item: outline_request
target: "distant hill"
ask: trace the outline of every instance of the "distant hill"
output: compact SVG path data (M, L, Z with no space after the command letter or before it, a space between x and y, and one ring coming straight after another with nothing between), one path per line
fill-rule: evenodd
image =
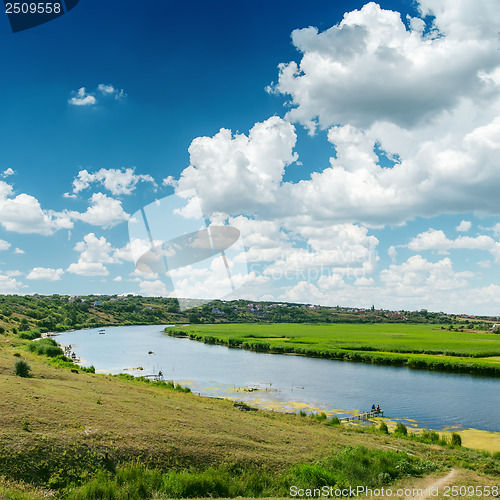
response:
M216 300L181 311L177 299L144 297L135 295L119 296L88 295L82 296L54 295L47 296L37 295L0 295L0 333L12 332L23 338L35 338L46 332L117 325L147 324L212 323L240 323L266 322L289 323L423 323L448 324L450 328L464 328L482 330L487 330L498 321L496 318L449 315L441 312L415 311L401 311L340 307L329 307L307 304L268 302L254 302L246 300L238 300L228 301Z

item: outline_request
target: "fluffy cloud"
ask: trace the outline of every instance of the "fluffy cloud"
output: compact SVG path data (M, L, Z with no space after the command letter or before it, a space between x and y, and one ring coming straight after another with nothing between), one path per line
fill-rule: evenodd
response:
M160 279L152 281L141 281L139 284L140 295L152 297L164 297L170 295L165 285Z
M292 97L287 118L314 129L316 124L329 130L327 136L335 151L329 166L318 166L309 179L298 182L283 182L284 168L298 158L293 150L296 138L295 129L277 116L255 125L248 135L233 135L223 128L216 136L195 138L190 147L191 165L182 172L176 190L196 187L205 213L257 214L264 220L277 220L318 227L347 222L379 227L388 224L401 224L418 216L431 217L444 213L499 214L498 200L500 141L500 50L496 32L500 19L492 0L482 0L473 9L464 1L441 0L435 4L426 1L419 4L423 15L435 15L434 19L411 19L407 28L398 13L382 9L373 2L345 15L341 23L321 33L314 27L293 32L293 42L303 55L299 64L292 62L281 66L279 80L273 91ZM391 168L380 159L383 154L390 160Z
M421 233L411 240L407 245L410 250L416 251L435 250L444 253L452 249L484 250L490 253L495 258L497 262L500 262L500 243L488 236L484 235L480 235L476 237L460 236L454 240L448 239L442 230L436 230L431 228L428 231Z
M470 230L472 226L472 222L470 221L462 220L458 226L456 227L456 231L461 232L466 232Z
M370 225L399 224L418 216L430 217L445 212L499 213L497 195L499 181L498 159L500 151L500 55L496 33L500 19L494 1L483 0L471 10L470 4L443 0L439 2L421 2L422 14L435 16L434 21L411 18L408 30L398 13L382 9L374 3L367 4L360 10L347 13L341 23L321 33L314 27L293 32L293 41L302 54L301 64L293 62L281 66L279 81L273 91L292 97L288 119L299 122L313 130L317 124L328 129L328 139L337 151L328 167L313 173L310 180L283 184L273 191L273 200L258 212L272 218L303 217L311 224L350 222L359 222ZM390 169L379 160L381 150L395 165ZM234 214L242 205L230 207Z
M413 296L425 293L429 294L434 290L451 290L465 288L468 284L467 279L472 278L473 274L467 271L463 272L454 272L452 262L449 258L445 258L435 263L430 262L419 255L410 257L405 263L398 265L391 265L380 273L380 278L397 296Z
M131 244L129 241L124 247L117 249L115 249L113 255L117 260L130 262L134 262L134 259L132 253ZM142 253L145 253L151 247L149 247Z
M307 277L307 281L322 276L325 271L328 276L340 274L347 276L363 276L374 271L378 258L376 251L378 240L373 236L369 236L367 229L356 225L342 224L325 228L303 227L295 227L295 241L305 240L306 248L293 247L284 249L281 256L277 258L265 269L264 274L278 278L282 277L299 279Z
M373 303L377 308L413 310L424 308L434 311L443 311L474 314L489 314L500 306L500 287L496 285L473 287L470 282L474 276L469 272L455 272L451 260L446 258L434 263L418 255L412 257L400 265L392 265L380 273L381 285L369 278L360 278L352 285L348 284L339 276L331 276L315 283L304 281L286 289L279 299L286 301L348 306L353 304L360 307L370 307Z
M4 178L8 177L14 174L15 173L13 169L9 167L0 175Z
M296 30L292 34L292 42L302 54L301 63L292 62L281 65L276 91L290 96L293 108L288 114L289 119L314 128L316 123L325 128L337 123L368 127L378 121L385 121L405 127L410 127L456 105L461 99L472 95L482 97L485 90L480 74L491 72L499 63L496 36L489 38L482 37L482 43L476 43L480 28L485 25L490 27L498 25L498 12L489 19L468 18L468 12L472 9L463 2L442 2L438 5L428 1L420 4L427 15L436 15L433 28L426 36L421 33L425 23L413 21L412 29L408 30L397 12L384 10L372 2L357 10L345 14L341 23L321 33L314 27ZM469 29L464 36L458 36L457 22L474 24L471 19L478 22L474 29ZM479 3L492 7L495 2L486 0ZM451 11L458 21L453 23L448 17ZM481 7L475 4L473 11L482 11Z
M67 270L68 272L84 276L105 276L109 275L109 271L104 264L109 264L118 263L119 261L114 255L114 250L111 244L107 242L104 236L97 238L94 233L90 233L85 236L83 241L77 243L74 249L81 253L77 263L72 263Z
M126 95L123 89L118 89L110 84L104 84L100 83L97 87L94 92L87 92L86 88L82 87L77 91L72 93L72 97L68 101L71 105L78 106L95 106L98 102L95 94L100 94L102 98L112 97L116 100L123 99Z
M224 298L231 294L233 290L237 290L246 283L247 275L242 270L235 259L228 259L231 276L229 281L228 273L223 259L219 256L210 261L204 261L200 264L196 264L175 269L170 271L169 275L172 280L175 290L175 296L182 298L193 298L209 300L213 299ZM251 274L251 280L257 280L256 274Z
M135 168L115 169L101 169L94 173L90 173L86 170L81 170L73 182L73 194L76 194L86 189L92 184L97 183L102 185L114 195L131 194L135 189L139 182L151 182L155 188L156 186L154 179L149 175L135 175ZM66 193L66 197L71 197L71 194Z
M72 216L78 219L93 225L101 226L107 228L112 227L120 223L128 220L130 216L123 209L121 202L102 193L94 193L91 198L91 204L85 213L79 214L76 212L71 212Z
M69 104L76 106L91 106L96 105L97 101L94 95L87 93L85 87L81 87L78 91L74 93L75 95L69 99Z
M9 242L0 239L0 251L7 250L11 247L11 244Z
M243 211L252 213L262 207L267 207L276 203L276 195L281 183L285 167L298 158L292 151L296 141L295 129L292 125L278 117L272 117L262 123L256 123L247 136L243 134L233 135L230 130L222 129L213 137L201 137L194 139L189 148L191 165L182 172L176 191L181 192L192 188L196 188L204 213L221 212L237 215Z
M0 274L0 294L11 294L18 293L23 286L23 284L15 279L6 275Z
M63 269L59 268L59 269L36 267L26 276L26 279L31 280L57 281L61 280L62 276L64 273Z
M366 131L349 125L332 127L328 133L328 140L335 146L336 154L330 161L330 166L312 174L310 179L294 183L282 181L285 166L296 158L294 153L295 133L290 125L276 117L254 126L263 132L272 127L273 132L257 137L250 131L249 137L241 135L234 137L225 129L214 136L195 139L190 148L192 164L181 173L177 191L195 187L205 213L258 214L264 220L279 220L294 224L321 226L346 222L358 222L371 227L403 223L418 216L430 217L446 212L498 213L497 186L500 181L497 164L500 148L500 100L498 106L499 116L486 125L477 125L482 120L488 120L490 110L484 113L474 109L474 119L466 119L470 106L465 105L411 134L394 125L383 124ZM396 161L392 168L383 168L376 153L377 147ZM251 160L250 146L258 147L263 154L260 162Z
M7 230L22 233L33 233L37 234L48 235L62 228L71 229L73 225L69 212L57 212L42 209L38 200L33 196L23 193L13 197L13 190L12 186L0 180L0 224Z
M110 96L114 97L114 99L118 100L124 98L126 95L123 89L118 89L113 86L114 85L108 84L99 84L97 88L97 90L103 94L105 96Z

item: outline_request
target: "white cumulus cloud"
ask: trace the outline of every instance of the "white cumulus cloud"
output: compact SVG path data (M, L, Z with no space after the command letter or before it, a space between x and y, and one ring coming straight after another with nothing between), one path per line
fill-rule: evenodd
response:
M79 214L76 212L71 212L73 217L92 225L101 226L105 228L109 228L128 220L130 216L123 209L121 202L102 193L94 193L90 199L91 204L85 213Z
M95 183L99 184L103 186L114 195L130 195L134 190L139 182L149 182L155 187L157 186L153 177L146 174L135 174L135 166L134 168L112 169L107 169L101 168L98 172L90 173L85 169L80 171L73 182L73 189L72 194L66 193L65 197L70 197L88 188Z
M85 87L81 87L75 94L74 96L69 99L69 103L75 106L91 106L96 105L97 101L94 95L87 93Z
M472 222L470 221L462 220L458 226L456 227L456 231L461 232L466 232L470 230L472 226Z
M381 9L377 3L370 2L361 9L346 13L340 23L321 33L314 26L292 32L292 42L302 54L301 63L291 62L280 66L279 80L274 90L290 96L293 108L288 114L289 120L301 122L312 129L317 123L324 128L340 123L366 127L378 121L386 121L405 127L410 127L443 111L455 107L461 98L473 96L482 97L486 91L479 73L492 71L499 63L497 37L485 38L480 31L484 27L498 26L499 16L497 12L489 18L468 17L471 7L465 2L427 2L420 2L427 15L437 15L433 25L438 31L432 31L427 35L422 34L422 23L412 22L413 29L407 29L398 12ZM482 11L484 6L493 7L494 1L483 0L474 4L473 12ZM477 20L476 29L457 30L457 23L473 25ZM451 11L458 22L453 22L448 18ZM498 9L489 8L492 13ZM456 36L459 30L463 36ZM482 43L476 43L479 36Z
M110 264L119 263L119 261L114 255L114 249L104 236L97 238L94 233L89 233L84 237L83 241L78 242L74 248L76 251L80 252L80 256L77 262L70 265L67 270L68 272L85 276L106 276L110 273L104 264Z
M60 269L47 268L39 267L35 267L26 277L26 279L31 280L57 281L61 280L62 276L64 273L63 269L59 268Z
M0 251L7 250L11 247L11 244L9 242L0 239Z
M461 236L455 239L448 239L442 230L437 230L431 229L419 234L408 243L408 248L414 251L435 250L444 253L453 249L481 250L489 252L500 263L500 243L489 236L481 235L475 237Z
M42 209L38 200L34 197L25 193L22 193L16 196L13 195L13 187L3 181L0 181L0 223L6 230L21 233L30 233L48 235L62 228L69 229L73 227L73 223L69 212L58 212Z
M176 191L180 192L196 188L204 213L221 212L238 215L242 211L251 212L275 203L285 167L295 161L297 157L293 150L296 140L294 126L278 117L272 117L262 123L256 123L247 136L243 134L233 135L230 130L222 129L213 137L199 137L193 140L189 148L191 165L182 172Z

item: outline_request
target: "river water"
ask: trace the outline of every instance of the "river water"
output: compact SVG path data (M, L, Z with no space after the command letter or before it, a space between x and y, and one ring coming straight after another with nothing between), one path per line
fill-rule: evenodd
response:
M284 355L268 354L205 344L185 338L174 338L162 333L165 325L106 328L105 334L99 334L97 328L64 333L55 338L60 344L69 345L86 366L93 365L100 373L129 373L135 375L155 375L162 371L164 380L173 380L191 388L194 392L209 396L229 397L265 408L286 411L324 411L328 414L341 416L367 410L374 404L379 404L387 416L414 426L440 429L451 427L500 431L500 379L458 374L453 374L414 370L402 367L393 367Z

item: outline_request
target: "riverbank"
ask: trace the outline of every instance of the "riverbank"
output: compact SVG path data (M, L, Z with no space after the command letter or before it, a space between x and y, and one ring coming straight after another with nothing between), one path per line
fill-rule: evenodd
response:
M439 326L399 324L248 324L217 324L213 325L188 325L166 328L165 332L172 336L185 336L204 343L225 345L232 348L238 348L270 353L304 355L304 356L394 366L407 366L408 368L499 377L500 373L500 335L467 331L449 331Z

